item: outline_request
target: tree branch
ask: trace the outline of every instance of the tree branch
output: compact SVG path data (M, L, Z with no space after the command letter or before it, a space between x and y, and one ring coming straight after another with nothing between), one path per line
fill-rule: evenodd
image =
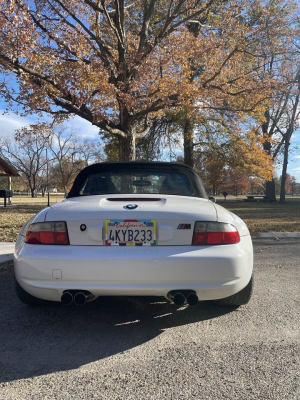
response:
M119 129L118 128L114 128L110 127L108 123L105 123L103 126L101 123L101 128L112 134L116 136L120 136L124 138L126 138L127 137L125 133Z
M164 32L161 32L159 36L162 38L163 38L169 35L175 31L178 27L195 18L199 16L208 10L215 1L216 0L210 0L203 8L192 14L184 18L178 22L173 25L172 26L169 30L165 30ZM186 13L184 12L188 10L183 10L183 12L176 15L175 14L173 20L181 14ZM180 7L181 5L183 4L180 4L185 2L183 0L179 2Z
M116 27L114 23L109 15L109 13L107 9L106 10L105 1L103 0L101 0L101 3L104 11L104 15L105 15L109 24L109 25L114 32L117 38L118 42L123 49L124 51L125 49L124 44L123 44L117 28Z
M110 59L112 59L112 55L109 49L100 38L96 36L93 32L84 25L80 19L76 17L76 15L70 12L67 7L65 7L63 3L59 0L52 0L55 2L59 4L82 28L90 37L93 40L98 44L100 52L94 47L92 43L85 38L99 55L101 59L105 64L106 66L110 66ZM82 32L79 31L76 26L75 26L58 11L58 9L51 4L50 0L47 0L51 8L62 18L64 22L82 36Z
M51 39L64 49L75 57L77 57L83 62L89 64L90 62L91 61L81 58L79 58L76 53L71 50L67 45L63 43L57 38L53 36L45 26L43 26L41 22L36 18L32 12L29 12L30 15L33 20L33 21L42 31L48 35L50 39ZM76 60L71 60L74 61L78 61Z
M145 0L144 9L144 17L142 27L140 33L140 40L139 47L138 51L141 52L145 45L146 40L150 22L152 16L154 11L154 7L157 0L151 0L149 5L147 8L147 3Z
M165 99L158 99L150 105L150 106L143 110L134 114L134 118L137 119L142 118L140 117L146 116L150 113L153 112L158 111L165 107L166 105L166 103L170 102L171 105L171 107L173 102L177 104L179 96L177 95L179 94L174 94L169 96Z
M220 75L222 70L225 66L227 62L231 59L233 55L237 52L238 48L236 46L228 55L223 62L218 70L218 71L215 72L215 74L204 82L203 82L202 86L205 88L206 87L208 83L212 82L216 77Z

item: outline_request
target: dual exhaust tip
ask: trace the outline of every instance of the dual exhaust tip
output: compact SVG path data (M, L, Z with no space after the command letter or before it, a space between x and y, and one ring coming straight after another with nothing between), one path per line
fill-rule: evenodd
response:
M61 299L61 301L63 305L70 305L74 302L75 305L81 306L85 304L89 301L92 296L92 294L88 292L84 292L78 291L76 292L66 291L62 294Z
M193 291L188 291L184 290L182 291L173 291L169 292L167 296L175 305L180 306L186 303L192 306L197 304L199 300L197 294ZM63 305L70 305L73 303L78 306L81 306L87 303L93 296L90 292L84 291L86 292L80 291L65 291L61 297L61 301Z
M173 291L169 292L167 296L175 305L180 306L185 304L186 303L192 306L197 304L199 300L197 294L193 291L188 291L182 290L184 291Z

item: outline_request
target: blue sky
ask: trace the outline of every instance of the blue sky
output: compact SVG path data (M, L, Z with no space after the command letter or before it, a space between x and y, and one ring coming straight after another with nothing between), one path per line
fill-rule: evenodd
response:
M37 115L31 115L26 117L22 117L14 113L3 114L4 107L1 110L1 105L4 106L4 104L0 102L0 135L7 134L13 134L15 130L27 125L34 123L39 119ZM99 137L99 129L91 124L91 123L77 116L70 119L69 122L75 128L81 138L95 138Z
M33 115L26 117L22 117L14 113L2 114L5 107L4 103L0 101L0 135L7 134L13 134L15 129L19 129L23 126L25 126L35 122L38 120L38 116ZM300 182L300 133L299 131L294 134L292 142L290 159L288 167L288 173L293 176L295 176L298 182ZM76 129L80 137L97 138L99 130L89 122L77 116L69 120L71 125ZM277 174L280 175L280 165L277 169Z
M291 153L289 158L288 171L289 174L296 177L298 183L299 181L300 183L300 131L298 130L293 135L290 149L291 149L290 153Z

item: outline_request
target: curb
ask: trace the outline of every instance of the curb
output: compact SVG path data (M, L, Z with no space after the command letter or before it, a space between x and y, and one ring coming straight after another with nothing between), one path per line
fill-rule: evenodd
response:
M267 239L278 238L300 238L300 232L259 232L258 234L257 232L256 238L263 238Z
M0 264L2 264L10 261L13 260L14 251L15 247L15 242L0 242Z

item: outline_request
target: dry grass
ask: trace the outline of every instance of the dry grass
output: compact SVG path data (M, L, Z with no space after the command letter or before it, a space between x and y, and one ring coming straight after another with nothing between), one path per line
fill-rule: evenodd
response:
M300 199L288 199L286 204L282 205L278 203L265 203L261 202L247 203L249 202L222 203L222 205L237 215L245 221L252 235L255 235L259 232L300 232Z
M12 199L13 206L14 205L38 205L46 207L47 205L47 196L43 197L39 195L40 196L36 198L32 198L24 195L14 195ZM50 194L50 203L51 205L61 201L64 199L64 195L61 193L54 193ZM2 199L2 203L0 199L1 204L3 204L3 200Z
M221 205L233 212L243 219L247 224L253 236L258 232L300 232L300 197L287 198L287 204L283 205L276 203L265 203L259 202L251 203L240 201L233 201L236 197L228 198L227 202L220 202ZM47 198L36 198L34 199L26 197L16 196L12 198L13 206L5 208L1 205L0 212L0 242L8 242L15 241L22 226L30 217L34 215L47 206ZM63 196L58 194L51 194L50 205L63 200Z
M24 196L14 196L12 199L12 204L14 205L5 208L1 205L0 211L0 242L10 242L15 241L19 232L21 228L28 219L35 215L41 210L47 206L47 198L45 197L32 198ZM64 199L63 195L54 194L50 196L50 204L54 204L63 200Z

